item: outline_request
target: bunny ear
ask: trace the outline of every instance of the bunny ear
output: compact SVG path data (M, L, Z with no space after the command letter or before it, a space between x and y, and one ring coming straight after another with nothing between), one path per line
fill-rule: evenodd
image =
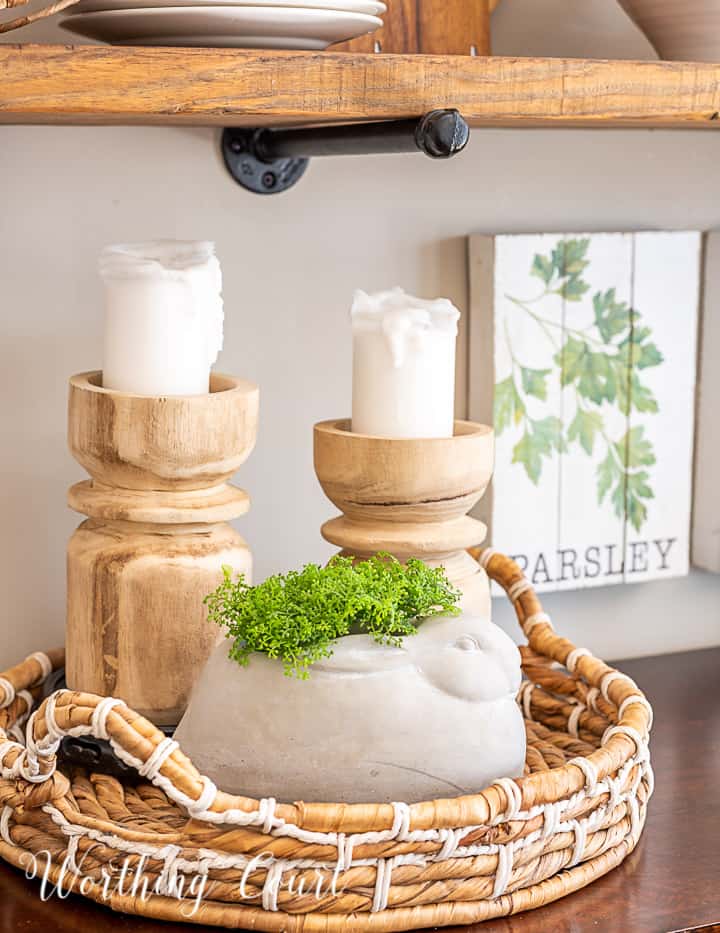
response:
M312 673L319 672L335 674L364 674L398 670L410 666L412 662L405 648L379 644L367 635L350 635L342 638L334 645L332 656L312 664Z

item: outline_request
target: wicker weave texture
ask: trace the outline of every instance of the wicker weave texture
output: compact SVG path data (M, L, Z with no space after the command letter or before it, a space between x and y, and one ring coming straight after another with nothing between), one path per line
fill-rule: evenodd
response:
M518 697L525 715L528 743L525 776L516 780L502 779L475 795L412 804L281 803L226 795L200 774L176 744L120 701L71 691L56 692L31 713L45 675L62 662L62 652L38 653L0 677L0 856L23 869L45 850L52 854L51 879L118 910L163 919L272 931L396 931L475 922L540 906L586 885L621 862L639 841L653 784L647 744L653 712L635 682L557 635L527 580L513 561L488 549L476 556L512 599L528 643L521 648L525 679ZM139 781L124 785L110 776L58 767L56 753L63 735L109 738L117 755L139 772ZM116 883L124 862L126 873L140 872L150 887L147 898ZM193 894L202 881L202 899L198 907Z

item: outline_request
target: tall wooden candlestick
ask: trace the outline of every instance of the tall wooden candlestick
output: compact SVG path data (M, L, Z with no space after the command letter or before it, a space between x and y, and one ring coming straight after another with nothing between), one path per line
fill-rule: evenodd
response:
M71 538L68 548L67 677L70 688L118 697L158 724L176 724L182 716L195 680L220 634L208 621L203 598L219 584L223 564L250 577L252 561L246 542L227 522L249 510L248 494L226 482L250 454L256 439L259 394L256 385L213 373L209 395L153 397L128 394L103 389L101 372L78 375L70 380L69 415L69 446L74 457L93 477L70 488L69 506L88 516Z
M453 438L381 438L351 432L349 419L318 423L314 430L314 457L316 474L326 495L344 514L323 524L322 537L343 549L341 553L362 559L384 550L403 561L416 556L432 566L443 566L451 582L463 592L462 608L489 618L489 584L485 573L465 549L483 542L486 526L466 514L486 491L493 471L494 434L487 426L456 420Z

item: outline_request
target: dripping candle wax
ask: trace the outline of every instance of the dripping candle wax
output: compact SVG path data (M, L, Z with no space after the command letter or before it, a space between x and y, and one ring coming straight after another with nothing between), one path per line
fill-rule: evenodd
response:
M223 313L221 271L211 242L155 241L146 243L109 246L101 252L99 267L105 288L105 325L103 371L103 387L117 391L148 396L173 395L198 395L208 393L210 369L223 345Z
M351 313L353 336L353 375L352 432L370 435L399 438L450 437L453 433L456 337L459 311L446 299L427 301L407 295L400 287L371 296L359 290L355 295Z

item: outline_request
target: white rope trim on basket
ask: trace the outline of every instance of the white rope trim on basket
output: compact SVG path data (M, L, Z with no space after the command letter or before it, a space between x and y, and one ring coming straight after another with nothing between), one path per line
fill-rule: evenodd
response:
M605 674L601 680L600 689L603 697L609 702L611 702L608 693L608 689L611 683L618 679L631 680L618 671L613 670Z
M397 865L410 864L425 864L426 860L413 854L395 856L385 859L381 858L377 859L377 869L373 900L370 913L376 913L387 909L393 870Z
M4 806L0 815L0 836L10 847L15 845L11 837L9 825L13 812L12 808L6 805Z
M49 739L53 742L57 742L58 746L64 737L64 733L58 728L56 720L56 705L57 695L54 693L47 698L44 717Z
M276 799L273 797L263 799L265 806L264 820L263 820L261 830L265 835L271 835L273 827L277 821L275 816L276 804Z
M268 868L262 892L262 905L264 910L274 912L278 911L277 899L282 880L282 876L287 866L286 860L280 859L272 863Z
M513 867L514 855L514 844L512 841L499 848L498 855L498 861L495 878L492 896L493 899L498 898L504 894L510 879Z
M588 649L579 647L571 650L568 655L565 662L565 666L570 673L575 673L577 663L581 657L592 657L592 653Z
M631 834L634 839L637 839L641 830L641 826L638 801L636 797L630 797L628 801L631 823Z
M587 821L575 820L571 820L570 824L575 835L574 845L569 868L576 865L581 861L585 848L587 836Z
M5 768L3 764L5 756L13 749L17 749L21 752L25 749L20 743L7 740L7 741L0 743L0 765L3 765L3 775L7 780L10 776L9 769ZM7 776L4 772L8 771Z
M523 631L527 634L537 625L542 624L546 624L553 630L553 625L550 617L546 612L542 611L542 612L535 613L527 617L522 624Z
M79 876L81 873L81 869L76 860L77 852L80 840L81 837L77 834L73 834L68 837L67 851L66 851L65 860L68 866L74 874Z
M49 733L47 738L39 745L34 739L34 723L37 712L30 713L34 700L28 690L20 690L16 696L23 699L27 709L6 732L18 741L7 741L0 743L0 771L4 779L9 780L23 779L31 783L38 784L49 780L55 771L55 761L47 772L41 772L38 757L51 757L55 755L59 746L59 740L54 741ZM7 754L14 749L18 749L18 754L11 767L5 766L4 761ZM27 720L28 724L24 732L21 724Z
M393 837L399 841L407 841L410 827L410 821L411 815L409 805L403 802L393 802L392 805L394 809L394 816L393 825L390 830Z
M587 758L581 757L577 757L568 761L568 763L577 766L583 772L585 779L585 789L588 796L595 796L596 790L599 779L598 771L594 763Z
M522 594L532 589L532 584L524 575L520 580L516 581L507 591L508 598L515 603Z
M204 813L210 809L218 793L217 787L211 779L205 775L201 775L200 779L203 784L203 789L199 798L190 805L187 809L190 816L194 819L200 818Z
M622 725L609 726L602 735L601 742L602 746L614 735L624 735L635 743L637 755L641 754L646 744L644 740L636 729L630 726Z
M39 743L35 740L34 733L34 725L39 711L35 711L31 715L28 721L26 729L26 745L28 757L32 759L37 759L37 757L52 757L57 753L62 736L58 738L51 739L49 730L47 737ZM58 735L57 729L54 735Z
M652 706L644 696L637 694L639 695L632 695L624 699L618 708L618 719L622 719L628 706L635 705L640 705L644 707L648 713L648 732L652 727L654 716Z
M639 763L631 786L629 792L632 796L636 796L639 788L639 786L642 781L645 772L644 763Z
M14 777L21 778L27 782L35 784L44 783L52 777L56 768L56 764L54 760L48 772L41 773L37 759L32 756L29 750L24 750L17 758L11 770Z
M348 847L345 833L338 834L336 849L337 847L337 852L336 871L339 873L347 870L350 866L352 862L352 850L348 851Z
M15 688L11 682L5 677L0 677L0 686L4 693L4 698L0 705L0 710L9 707L14 701L16 694Z
M145 763L140 766L138 772L142 777L146 777L152 782L158 775L163 765L173 752L179 748L179 743L169 737L164 737L158 744Z
M480 565L483 569L487 571L489 562L498 552L491 547L487 547L482 553L478 561Z
M52 674L53 666L48 656L44 652L38 651L29 655L26 660L34 660L39 664L42 669L42 673L39 679L36 679L31 686L36 686L42 683Z
M579 736L578 732L579 720L582 713L586 711L585 705L579 702L574 707L568 718L567 727L569 732L573 737L578 738Z
M167 844L165 855L163 862L163 868L156 882L156 889L158 894L166 896L176 896L177 887L178 857L182 852L182 848L172 844Z
M386 909L392 873L392 859L379 859L377 863L375 884L373 900L371 908L371 912L375 913Z
M597 700L600 695L599 688L594 686L588 689L585 700L588 707L595 712L599 712L597 704Z
M107 729L107 720L109 715L112 710L124 704L121 700L111 697L104 697L97 705L92 715L91 723L92 731L96 738L108 741L109 737Z
M524 718L532 721L531 706L532 694L536 686L531 680L524 680L521 684L517 697L517 700L521 702L523 710Z
M648 756L643 764L643 775L648 785L648 799L653 795L655 783L654 776L654 772L650 762L649 755Z
M507 799L507 806L503 813L503 817L502 822L515 819L520 811L522 803L522 794L520 789L513 779L505 777L495 780L491 786L498 786L504 791Z
M22 690L17 693L16 699L22 698L27 706L26 711L18 716L17 720L8 730L8 734L12 736L19 745L24 749L26 745L26 737L24 727L31 714L32 706L34 701L32 696L27 690Z
M557 831L557 827L560 822L562 812L561 801L549 803L543 805L543 826L541 830L540 838L545 839L552 835Z
M614 809L618 806L623 797L622 792L622 786L623 782L622 777L619 773L615 778L607 777L605 781L609 789L609 799L606 806L608 811L612 813Z
M464 828L460 828L455 830L449 829L439 831L447 834L445 840L441 849L434 858L434 861L441 862L452 858L459 844L460 840L468 831Z

